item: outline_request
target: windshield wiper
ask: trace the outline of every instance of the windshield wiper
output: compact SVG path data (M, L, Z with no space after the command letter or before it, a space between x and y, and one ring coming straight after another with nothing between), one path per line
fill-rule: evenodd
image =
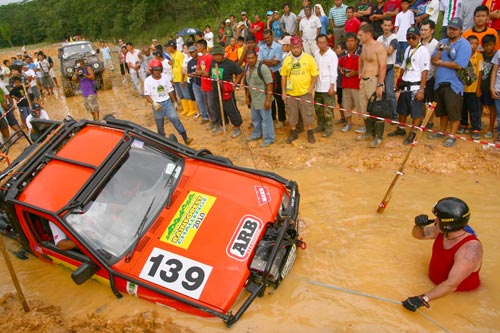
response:
M168 193L166 200L166 208L169 209L170 207L172 197L173 193L173 187L174 179L177 169L180 167L179 164L176 164L176 165L169 176L165 185L165 190L169 192Z
M129 263L135 250L140 238L139 237L146 222L148 220L148 216L155 200L156 198L154 197L151 202L147 209L145 214L134 236L135 239L131 249L130 250L127 254L125 258L125 263Z

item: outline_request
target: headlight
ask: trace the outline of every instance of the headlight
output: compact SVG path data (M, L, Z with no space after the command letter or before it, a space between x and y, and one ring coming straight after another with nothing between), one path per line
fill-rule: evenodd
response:
M93 49L90 53L93 55L97 54L96 53L95 49L94 51Z
M290 203L290 199L288 195L288 193L284 193L281 200L281 204L278 213L280 217L284 219L284 218L288 217L289 213L288 210Z
M68 57L68 55L64 54L62 56L63 59L67 59Z
M97 69L99 68L99 64L98 63L94 63L93 66L96 70Z
M65 70L69 73L72 73L73 72L73 68L71 67L69 67Z

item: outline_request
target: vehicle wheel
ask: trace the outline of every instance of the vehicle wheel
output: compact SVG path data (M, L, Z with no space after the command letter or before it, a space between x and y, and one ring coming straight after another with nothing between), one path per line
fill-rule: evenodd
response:
M95 77L96 89L99 90L103 89L104 84L103 83L103 79L102 72L98 73L95 73Z
M101 74L102 81L101 88L101 89L106 90L112 89L112 79L110 71L107 69L105 69Z
M66 97L70 97L75 95L75 89L72 82L71 82L70 78L66 77L67 76L62 76L62 85L64 93L64 94Z

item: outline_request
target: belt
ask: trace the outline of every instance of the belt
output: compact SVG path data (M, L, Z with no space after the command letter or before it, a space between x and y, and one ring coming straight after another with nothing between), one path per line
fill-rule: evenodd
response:
M369 80L370 79L378 77L379 76L374 76L370 77L362 77L361 79L365 81Z
M338 26L334 26L334 28L342 28L346 25L340 25Z

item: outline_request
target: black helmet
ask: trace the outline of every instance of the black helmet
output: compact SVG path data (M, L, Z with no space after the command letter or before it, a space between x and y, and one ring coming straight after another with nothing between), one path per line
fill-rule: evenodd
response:
M466 203L462 200L454 197L448 197L440 200L436 203L433 209L433 213L440 219L439 224L441 231L446 232L450 232L462 229L468 222L470 218L470 212L469 208Z

